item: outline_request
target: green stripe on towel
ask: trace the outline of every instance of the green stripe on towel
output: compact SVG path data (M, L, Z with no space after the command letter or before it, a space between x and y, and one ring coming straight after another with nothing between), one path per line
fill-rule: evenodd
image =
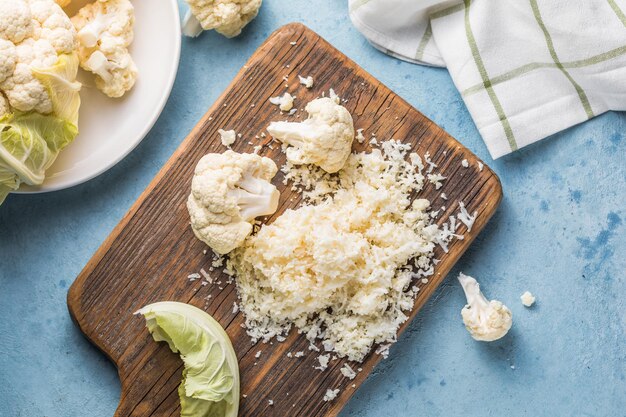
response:
M419 44L415 58L417 60L422 60L426 46L432 37L432 28L430 22L429 22L424 34L423 35Z
M564 68L580 68L608 61L615 58L626 54L626 46L622 46L601 54L596 55L586 59L562 63ZM558 68L554 62L548 63L533 63L527 64L505 73L491 78L491 84L496 85L508 81L537 69L546 68ZM481 91L485 88L482 82L466 89L462 93L463 96L468 96Z
M582 88L572 77L559 60L554 47L552 39L542 19L536 0L529 0L536 20L544 35L551 57L556 65L566 77L574 87L580 99L582 105L589 119L593 117L594 114L586 94Z
M506 115L496 94L488 75L482 59L479 52L470 24L470 13L471 0L464 0L465 14L465 24L466 36L476 65L483 82L483 84L493 105L499 119L503 127L512 152L518 149L512 129Z
M626 16L616 3L615 0L607 0L609 4L613 10L624 26L626 26Z

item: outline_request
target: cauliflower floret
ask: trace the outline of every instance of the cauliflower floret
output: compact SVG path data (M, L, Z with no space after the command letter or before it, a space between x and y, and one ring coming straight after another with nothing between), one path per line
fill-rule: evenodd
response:
M191 189L187 204L191 219L191 224L194 234L219 254L225 254L240 246L253 229L252 223L256 217L273 214L277 210L280 193L269 181L277 174L277 166L271 159L253 154L242 154L229 150L222 154L207 154L201 159L196 167Z
M462 309L461 314L466 328L474 339L480 341L493 341L501 338L506 335L512 325L512 313L502 302L495 300L488 301L480 290L480 286L474 278L460 273L458 279L462 286L467 299L467 305Z
M30 8L26 2L22 0L0 0L0 29L0 38L6 39L14 44L18 44L27 38L32 36L34 30Z
M185 36L196 37L204 30L210 30L214 29L219 33L229 38L237 36L246 25L256 17L261 6L263 0L186 0L190 7L184 19L183 26L183 32Z
M12 107L23 112L34 111L44 114L52 113L52 101L45 86L36 77L32 69L51 67L58 61L59 55L72 53L76 47L76 33L69 19L58 5L52 0L0 0L0 39L0 57L0 87Z
M8 77L12 75L15 69L17 61L17 56L16 49L13 43L10 42L1 38L0 39L0 83L7 79Z
M133 42L134 9L129 0L99 0L94 3L86 5L72 18L72 22L78 31L80 64L82 68L95 74L96 86L106 95L113 98L121 97L134 86L139 72L128 50L129 45Z
M332 173L339 171L343 167L351 152L352 143L355 135L352 117L347 109L340 105L330 98L319 98L308 103L305 109L309 115L308 119L302 122L272 122L267 129L270 134L287 146L286 151L287 160L295 165L306 164L314 164L319 166L327 172Z

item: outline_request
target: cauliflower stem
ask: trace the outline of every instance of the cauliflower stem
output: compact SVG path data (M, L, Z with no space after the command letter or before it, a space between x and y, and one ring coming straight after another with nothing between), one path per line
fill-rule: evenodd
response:
M250 221L260 216L270 215L277 211L280 194L276 187L267 181L256 178L250 175L246 175L237 185L237 188L231 191L231 195L237 199L241 217L246 221Z
M467 305L462 309L461 314L466 328L473 338L479 341L493 341L501 338L506 335L512 324L512 316L511 312L502 302L495 300L489 301L480 290L480 284L473 278L461 273L458 278L467 299Z

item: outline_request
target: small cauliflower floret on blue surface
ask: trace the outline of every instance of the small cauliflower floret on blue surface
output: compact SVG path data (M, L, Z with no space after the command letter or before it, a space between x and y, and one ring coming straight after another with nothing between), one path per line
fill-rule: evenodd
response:
M121 97L133 87L138 75L138 71L128 49L134 38L134 8L129 0L100 0L85 6L71 19L78 33L80 63L82 68L95 74L96 87L109 97L116 98Z
M229 38L239 35L244 27L256 17L261 6L263 0L185 0L190 7L184 19L183 26L183 31L184 35L192 37L197 37L205 30L215 30L219 33Z
M355 134L352 117L347 109L331 98L317 98L306 105L305 109L310 116L302 122L272 122L267 129L274 138L279 140L287 147L285 151L287 160L295 165L312 164L319 166L328 173L335 173L342 169L350 154Z
M254 219L260 216L271 215L277 210L280 193L270 182L277 172L277 166L271 159L253 154L242 154L229 150L222 154L207 154L201 159L196 167L191 190L187 204L191 219L191 225L195 235L219 254L225 254L242 245L247 236L252 233Z
M480 285L474 278L460 273L458 279L462 286L467 299L467 304L461 311L462 317L466 328L474 339L480 341L494 341L499 339L506 335L512 325L512 316L511 312L502 302L495 300L489 301L480 290Z

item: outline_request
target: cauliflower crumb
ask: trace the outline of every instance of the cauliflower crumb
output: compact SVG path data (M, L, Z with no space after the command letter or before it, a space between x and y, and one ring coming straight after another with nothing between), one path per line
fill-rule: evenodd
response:
M470 232L476 219L478 213L476 210L471 216L467 210L466 211L465 205L463 202L459 202L460 212L457 217L467 228L469 233Z
M525 291L520 298L522 302L522 304L526 307L530 307L534 304L536 299L533 294L528 291Z
M268 404L269 406L273 406L274 405L274 401L270 399L269 401L268 399Z
M262 353L262 351L260 350L256 352L255 357L255 358L259 359Z
M218 132L220 136L222 145L226 147L230 147L236 140L237 136L236 132L233 130L229 130L227 131L223 129L219 129Z
M319 355L318 358L319 366L316 366L315 369L317 369L321 371L324 371L328 366L328 365L330 358L330 354L325 354L327 355Z
M362 129L357 129L357 133L356 138L357 141L362 144L365 140L365 136L363 135L363 131L364 129L360 128Z
M463 159L461 162L461 165L466 168L470 167L469 166L469 163L467 159Z
M484 165L482 162L478 162L478 165L479 171L483 171Z
M328 402L333 400L336 398L340 391L339 389L328 389L325 394L323 400L323 401Z
M438 190L443 186L442 181L446 179L447 178L442 175L437 173L438 174L428 174L427 178L431 184L435 185L435 189Z
M356 372L346 363L340 370L343 376L351 380L355 378L356 376Z
M290 111L293 107L294 103L294 97L290 93L286 92L281 96L273 97L269 99L270 103L279 106L280 110L286 112Z
M304 356L304 352L303 351L300 351L296 352L294 356L297 358L303 357Z
M307 89L308 89L312 88L314 84L314 80L312 76L303 77L299 75L298 76L300 84L304 85Z

